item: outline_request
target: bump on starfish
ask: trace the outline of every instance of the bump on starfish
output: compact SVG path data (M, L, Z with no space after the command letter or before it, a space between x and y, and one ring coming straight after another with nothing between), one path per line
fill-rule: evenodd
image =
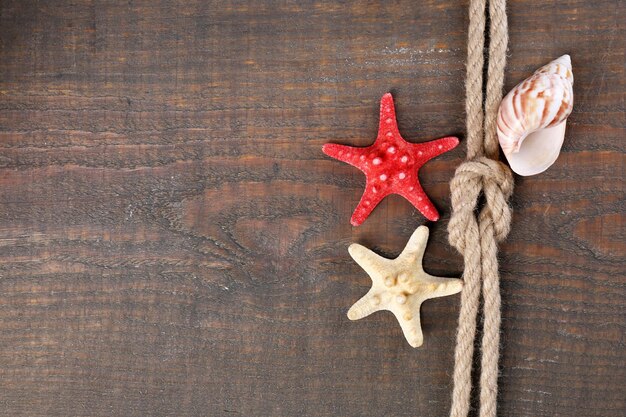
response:
M357 226L363 223L383 198L390 194L398 194L409 200L428 220L437 221L440 215L422 188L418 176L418 170L429 160L456 147L460 141L455 137L447 137L423 143L410 143L403 139L398 129L392 94L388 93L382 97L380 105L380 115L378 137L370 147L359 148L336 144L324 144L323 151L326 155L354 166L364 172L366 176L366 185L364 193L351 218L351 224Z
M348 319L353 320L358 320L380 310L388 310L395 315L408 342L413 347L418 347L422 345L423 341L420 318L420 307L425 300L455 294L462 290L463 284L462 279L436 277L428 274L423 270L422 261L430 230L425 226L420 226L413 234L402 253L395 259L391 260L380 256L360 244L352 244L349 248L349 252L352 257L369 275L372 280L372 286L368 293L354 304L348 311Z

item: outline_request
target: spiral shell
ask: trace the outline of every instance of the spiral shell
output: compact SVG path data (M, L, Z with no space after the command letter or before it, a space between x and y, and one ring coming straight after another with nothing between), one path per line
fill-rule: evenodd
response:
M564 139L566 120L573 108L573 75L569 55L564 55L540 68L530 77L520 83L505 96L500 105L497 120L497 133L501 148L514 172L525 176L537 174L544 171L556 161Z

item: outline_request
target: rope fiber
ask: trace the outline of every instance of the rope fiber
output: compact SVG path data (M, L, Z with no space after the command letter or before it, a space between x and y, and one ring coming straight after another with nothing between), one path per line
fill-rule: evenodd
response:
M464 256L464 288L461 294L461 304L455 352L454 385L451 412L451 417L466 417L470 411L471 377L480 296L482 290L484 315L483 334L481 348L480 401L480 417L496 417L497 388L501 307L497 254L497 243L505 239L510 230L511 212L508 202L513 190L513 179L510 168L498 161L498 144L496 136L496 120L498 107L501 100L508 39L506 11L506 0L489 0L490 27L489 54L486 93L483 98L483 77L486 12L487 0L469 0L468 59L466 81L467 144L467 160L458 167L451 182L451 193L452 213L448 227L450 243ZM485 196L484 203L478 211L481 195Z

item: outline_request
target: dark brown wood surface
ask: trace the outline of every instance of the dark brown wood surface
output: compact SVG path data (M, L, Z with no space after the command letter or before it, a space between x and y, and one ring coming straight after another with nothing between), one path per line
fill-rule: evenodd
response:
M397 255L414 229L426 220L400 197L388 197L362 226L353 229L348 221L365 181L358 170L323 156L320 146L331 141L356 145L369 145L376 136L378 101L387 90L395 94L400 129L406 139L417 142L454 134L463 138L467 1L213 1L193 0L65 1L1 0L0 9L0 416L446 416L449 410L458 296L428 301L423 305L424 347L410 349L391 313L378 313L355 323L346 319L347 308L368 290L369 278L348 256L347 245L358 241L389 257ZM623 416L626 411L626 310L624 182L626 121L626 3L620 0L570 1L511 0L509 4L510 43L506 82L507 89L553 58L570 52L574 65L576 103L561 156L549 171L536 177L516 178L513 231L501 248L503 316L499 411L506 417ZM443 216L433 225L424 267L433 275L460 277L463 260L447 242L446 228L450 213L448 183L466 151L462 145L423 167L421 181Z

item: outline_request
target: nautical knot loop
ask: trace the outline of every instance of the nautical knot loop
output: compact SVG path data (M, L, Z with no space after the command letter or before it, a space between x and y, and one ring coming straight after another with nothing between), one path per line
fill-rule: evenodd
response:
M481 191L485 197L485 203L479 214L480 231L486 230L488 225L492 226L493 235L497 243L501 241L510 233L511 211L508 202L513 190L513 178L510 169L503 163L484 157L479 157L463 163L458 167L450 184L451 194L452 213L448 227L450 243L463 255L468 245L476 245L479 240L473 234L476 228L471 226L476 222L475 212Z

